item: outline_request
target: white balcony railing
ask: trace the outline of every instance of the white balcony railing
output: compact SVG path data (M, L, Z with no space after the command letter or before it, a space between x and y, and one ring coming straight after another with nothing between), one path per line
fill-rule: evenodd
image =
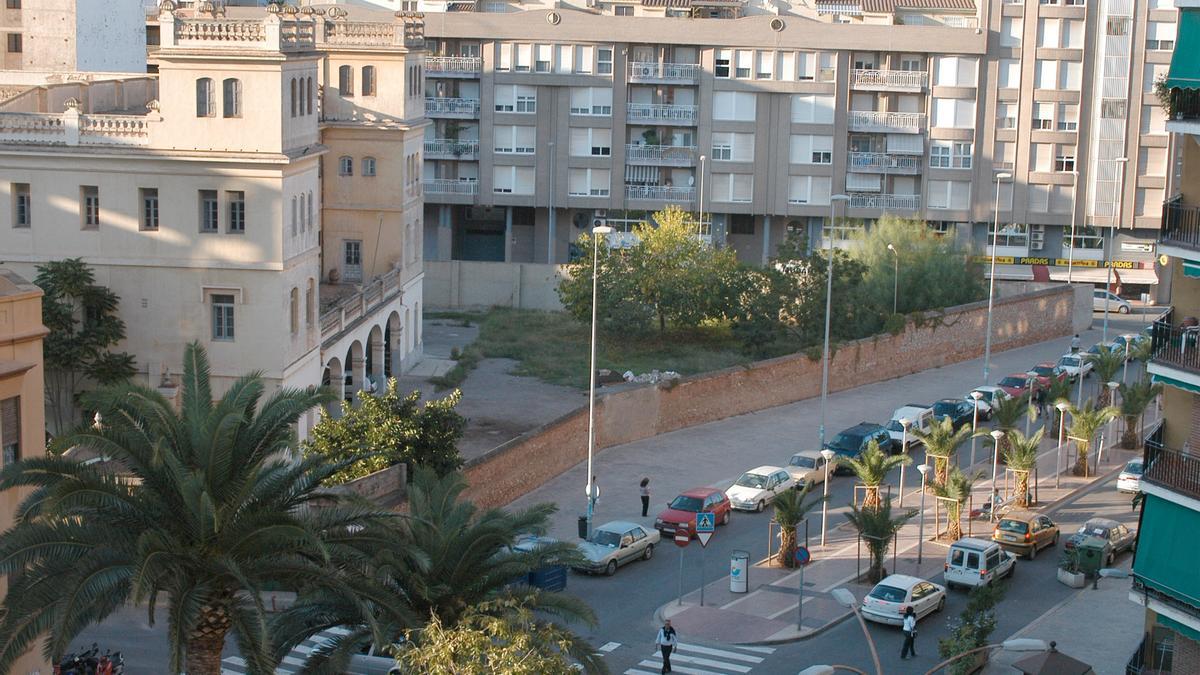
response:
M423 181L425 194L469 195L468 196L477 195L479 190L477 181L465 181L457 179L428 179Z
M695 188L691 187L657 186L625 185L626 199L654 200L672 202L689 202L695 199Z
M898 23L906 25L942 26L954 28L969 28L973 29L978 27L978 20L972 16L946 15L937 16L917 15L905 15L897 15Z
M660 82L693 83L698 80L700 73L700 66L695 64L647 62L630 62L629 67L629 78L631 82Z
M434 77L447 76L477 77L482 70L482 59L478 57L456 56L430 56L425 58L425 75Z
M696 146L645 145L629 144L626 147L626 164L664 166L676 166L680 167L693 166L696 160Z
M319 317L322 345L328 347L363 318L370 316L402 291L401 269L394 269L364 284L360 290L338 300L335 304L321 312Z
M439 139L424 141L424 155L426 159L477 160L479 155L479 140Z
M928 77L927 72L923 71L857 69L853 71L852 86L857 89L902 90L920 91L926 86Z
M920 209L920 195L885 194L865 193L850 193L851 200L849 205L851 208L876 209L886 211L911 211Z
M627 122L642 122L673 125L695 125L697 117L697 106L691 105L628 103L627 107Z
M921 172L922 158L917 156L864 152L850 152L849 156L848 169L853 172L858 172L913 175Z
M65 113L0 113L0 142L35 143L74 146L88 145L105 146L149 146L151 125L159 120L146 115L83 114L71 106Z
M478 118L480 113L480 99L439 97L426 97L425 102L426 115L432 117L468 119Z
M849 111L848 116L849 129L853 131L882 132L920 133L925 124L925 115L920 113L885 112L866 111Z

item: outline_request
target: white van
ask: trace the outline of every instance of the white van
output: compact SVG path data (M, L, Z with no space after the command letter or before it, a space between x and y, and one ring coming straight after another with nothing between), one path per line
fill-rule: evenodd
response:
M934 420L933 411L931 407L921 404L909 404L896 410L886 427L893 441L896 448L900 448L905 436L900 420L907 419L911 422L907 436L907 442L908 448L902 448L906 451L919 442L912 431L919 431L923 433L928 433Z
M1010 577L1015 573L1016 559L1014 555L1004 550L996 542L975 538L963 538L952 544L948 552L944 570L944 579L949 590L956 586L973 587L992 583L997 579Z

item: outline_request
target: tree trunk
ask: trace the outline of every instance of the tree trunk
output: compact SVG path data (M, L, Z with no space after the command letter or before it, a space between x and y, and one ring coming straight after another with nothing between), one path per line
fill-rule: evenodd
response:
M1111 396L1109 388L1105 384L1104 382L1100 382L1100 391L1097 398L1097 408L1104 408L1110 405Z
M665 314L660 306L655 306L658 314L659 322L660 336L665 334Z
M876 485L867 485L864 496L864 500L862 506L862 510L878 510L882 503L880 495L880 486Z
M945 485L948 475L948 460L940 457L935 459L935 482L940 485Z
M795 527L781 527L780 536L780 549L779 553L781 566L790 567L794 567L794 553L796 546Z
M868 573L869 583L877 583L884 578L884 562L886 554L886 543L873 542L869 547L871 558L871 566Z
M1029 495L1028 483L1029 485L1029 474L1026 472L1019 472L1015 471L1016 481L1015 479L1017 493L1015 497L1017 506L1024 508L1029 506L1028 499Z
M1121 442L1123 447L1127 449L1137 449L1139 442L1137 431L1138 427L1138 416L1128 415L1124 417L1125 427Z
M225 643L225 639L232 623L226 608L218 605L209 605L201 608L198 622L188 637L186 648L185 663L188 675L221 675L221 656Z
M960 519L961 517L961 504L950 503L949 507L947 511L947 528L946 533L948 538L952 541L956 541L962 537L962 531Z
M1075 465L1072 470L1073 475L1084 476L1088 474L1088 455L1090 448L1090 443L1077 442L1077 460Z

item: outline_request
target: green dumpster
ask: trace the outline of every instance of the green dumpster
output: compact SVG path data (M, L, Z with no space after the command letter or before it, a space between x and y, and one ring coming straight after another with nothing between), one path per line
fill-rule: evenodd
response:
M1099 570L1104 566L1106 541L1100 537L1088 536L1077 544L1078 553L1079 571L1090 577L1097 577Z

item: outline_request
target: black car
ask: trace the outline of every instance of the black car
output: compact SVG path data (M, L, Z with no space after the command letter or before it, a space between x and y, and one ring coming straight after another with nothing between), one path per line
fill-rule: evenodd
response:
M835 436L825 447L835 452L838 458L855 458L865 451L871 440L876 441L881 450L889 454L895 454L899 449L889 433L882 425L868 422L862 422L844 430ZM834 473L844 473L849 472L849 468L840 463L835 466Z
M972 403L962 399L947 398L935 402L932 407L934 418L939 421L949 417L956 429L972 424L974 411Z

